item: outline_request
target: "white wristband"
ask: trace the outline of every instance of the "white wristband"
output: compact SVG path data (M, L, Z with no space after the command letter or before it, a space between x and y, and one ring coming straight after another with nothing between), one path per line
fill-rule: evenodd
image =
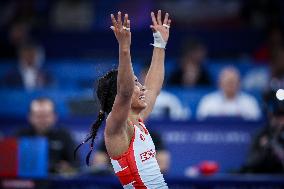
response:
M165 49L167 42L166 43L162 37L161 33L158 31L153 33L154 40L154 44L150 44L153 45L155 47L161 48Z

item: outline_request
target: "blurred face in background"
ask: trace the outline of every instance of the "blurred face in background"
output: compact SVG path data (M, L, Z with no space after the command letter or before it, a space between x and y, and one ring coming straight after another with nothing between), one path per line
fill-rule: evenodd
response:
M35 129L38 134L44 134L50 130L55 124L56 120L56 116L54 110L54 105L52 101L47 99L42 99L40 100L35 100L31 103L29 119L30 123L34 129Z
M190 64L201 64L205 58L207 53L205 47L204 49L203 45L200 44L193 47L192 48L187 50L183 55L181 60L183 65Z
M225 68L221 73L219 77L219 86L220 88L223 92L226 98L231 99L235 98L239 90L240 81L240 77L238 71L234 68Z
M187 86L194 86L198 80L198 79L200 76L201 69L201 65L204 60L206 56L206 52L205 48L201 45L199 45L194 48L186 52L183 56L181 60L183 73L182 80L183 80L183 84Z
M22 23L17 23L13 25L12 26L10 29L9 34L10 43L15 46L17 47L18 46L22 44L27 40L29 31L28 26Z

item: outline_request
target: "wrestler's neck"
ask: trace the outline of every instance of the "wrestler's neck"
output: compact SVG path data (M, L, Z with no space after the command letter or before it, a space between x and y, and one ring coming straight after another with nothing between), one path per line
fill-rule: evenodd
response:
M132 122L133 124L138 125L139 121L140 119L141 121L142 116L141 115L141 111L136 111L132 110L129 112L128 119L128 120Z

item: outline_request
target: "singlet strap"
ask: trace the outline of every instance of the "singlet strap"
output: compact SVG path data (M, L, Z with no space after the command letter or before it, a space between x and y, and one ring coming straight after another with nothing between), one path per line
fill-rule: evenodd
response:
M149 133L149 132L146 127L142 119L141 118L137 121L139 121L139 124L143 129L146 135L150 134Z

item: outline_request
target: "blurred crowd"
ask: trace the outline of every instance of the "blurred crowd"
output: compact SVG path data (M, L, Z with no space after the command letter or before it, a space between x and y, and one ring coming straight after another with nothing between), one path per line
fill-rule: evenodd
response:
M116 11L128 12L133 19L131 27L135 30L149 27L150 21L144 17L151 11L159 9L166 10L171 14L175 27L182 30L196 28L206 28L211 29L222 28L226 29L231 28L237 29L242 28L253 28L258 30L269 31L270 29L283 23L284 16L281 10L284 6L282 0L264 0L260 1L254 0L250 0L246 1L242 0L212 0L208 1L188 0L179 0L175 1L163 0L137 0L133 1L121 0L98 1L92 0L28 0L22 1L18 0L4 0L0 2L0 30L1 34L0 41L0 58L15 58L19 49L24 43L34 39L35 33L39 33L47 31L63 31L67 32L74 31L80 32L106 30L110 24L109 18L109 14ZM265 47L260 47L259 51L264 50ZM38 41L41 42L39 37Z
M248 54L251 64L257 64L244 75L238 69L238 65L231 65L222 67L213 80L208 71L208 50L204 42L189 35L180 46L180 56L175 58L177 62L166 77L165 89L172 87L183 89L209 88L214 90L202 97L197 108L196 118L201 121L211 117L240 117L248 121L265 120L266 124L253 141L250 153L244 166L237 171L244 173L284 173L284 103L276 98L276 91L284 88L284 59L283 10L283 2L279 0L251 0L247 1L223 0L202 1L198 0L180 0L176 1L164 0L144 0L142 7L140 0L128 1L124 0L110 1L78 0L60 0L56 1L38 0L2 0L0 4L0 30L2 34L0 38L0 60L12 59L17 61L17 66L1 75L1 89L19 89L25 91L31 91L58 88L56 77L43 68L46 60L45 48L42 44L40 38L34 39L33 34L44 30L67 31L90 31L105 28L110 11L117 11L110 8L125 9L135 20L134 29L145 27L148 23L144 18L145 14L158 7L169 11L173 17L175 27L184 29L192 27L204 28L210 30L210 28L254 28L265 34L258 48ZM46 136L50 142L49 151L50 164L49 171L53 173L74 174L78 166L73 157L74 142L69 132L57 128L57 119L53 102L47 98L40 98L31 102L28 118L30 127L19 131L14 135L21 136ZM175 120L186 120L191 118L192 110L186 108L181 100L171 91L163 90L158 98L151 118L156 119L165 118ZM94 165L91 169L91 174L110 174L111 170L103 143L93 159ZM170 166L170 156L158 135L154 136L157 149L157 158L164 174ZM257 92L261 98L260 100L255 98L251 91ZM141 69L139 75L142 81L145 70Z

